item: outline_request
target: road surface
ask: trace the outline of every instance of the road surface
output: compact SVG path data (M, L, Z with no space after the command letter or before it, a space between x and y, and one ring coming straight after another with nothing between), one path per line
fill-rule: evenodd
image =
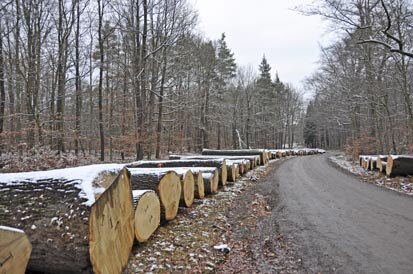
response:
M307 273L413 273L413 198L409 197L372 185L360 182L357 178L346 173L330 165L326 155L297 157L284 162L276 171L267 178L268 182L260 188L273 193L277 192L277 198L276 207L269 223L276 222L282 234L292 236L297 245L299 255L302 259L302 267Z

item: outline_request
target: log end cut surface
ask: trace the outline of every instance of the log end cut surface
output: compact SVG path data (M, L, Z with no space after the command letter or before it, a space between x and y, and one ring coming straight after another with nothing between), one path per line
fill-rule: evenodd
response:
M127 265L134 238L134 218L133 210L132 193L130 181L130 175L125 168L110 186L99 198L92 207L89 222L89 249L90 259L95 273L121 273L122 269Z
M164 175L160 181L158 187L158 192L162 205L161 210L164 212L161 212L161 216L164 220L168 221L172 220L177 216L179 205L181 194L181 185L179 176L175 172L171 171Z
M0 226L0 273L6 273L21 274L25 273L26 269L30 256L32 248L27 236L23 231L14 229L8 227Z
M198 172L197 174L194 174L195 187L194 192L195 198L200 199L204 199L205 196L204 181L202 174L202 172Z
M182 181L182 194L181 198L183 201L186 207L191 207L192 204L194 200L194 185L195 185L193 173L189 170L185 173L185 174Z
M140 243L147 241L150 237L157 229L160 223L160 202L158 197L156 193L152 191L138 191L142 193L135 195L136 191L134 191L134 199L136 202L134 222L135 230L135 237Z

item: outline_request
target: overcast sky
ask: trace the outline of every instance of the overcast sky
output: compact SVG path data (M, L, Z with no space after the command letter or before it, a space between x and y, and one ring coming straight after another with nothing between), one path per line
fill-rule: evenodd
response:
M320 18L303 16L291 9L299 5L311 4L312 0L204 0L190 0L199 14L200 30L209 38L215 40L221 37L221 32L225 32L228 46L234 52L237 64L241 66L251 64L256 71L264 53L272 68L272 77L278 71L281 81L293 84L294 87L301 89L303 85L302 80L306 77L310 76L317 66L317 61L320 53L319 45L327 45L329 40L326 25Z

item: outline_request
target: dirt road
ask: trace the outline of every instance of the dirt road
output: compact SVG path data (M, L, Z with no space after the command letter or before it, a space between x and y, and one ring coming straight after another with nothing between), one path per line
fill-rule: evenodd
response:
M233 249L218 272L225 273L413 273L413 199L389 190L361 182L355 177L331 165L326 155L313 156L298 157L271 164L268 174L242 195L242 199L235 201L228 215L232 228L231 245ZM257 211L254 207L257 197L263 197L266 203L262 203L268 212Z
M302 268L305 272L314 273L413 273L413 199L375 186L359 182L356 178L341 171L331 166L328 162L327 156L318 156L300 157L284 162L272 176L273 185L270 180L259 188L264 192L266 187L278 187L278 199L276 209L270 221L278 224L280 233L292 236L297 246L298 256L302 258Z

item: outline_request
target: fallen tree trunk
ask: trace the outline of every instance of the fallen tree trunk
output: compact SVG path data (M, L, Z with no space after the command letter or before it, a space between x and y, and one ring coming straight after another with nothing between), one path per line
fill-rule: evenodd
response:
M227 169L226 160L223 158L217 158L213 159L209 159L201 160L196 159L190 160L191 159L175 160L168 160L146 161L140 161L131 163L126 166L129 168L166 168L189 167L209 167L218 168L219 176L220 176L219 181L222 185L225 185L227 181Z
M359 165L364 168L365 168L365 165L364 164L366 163L367 159L371 157L373 155L359 155Z
M200 172L193 172L195 185L194 192L194 194L195 198L200 199L204 199L205 195L204 184L203 176L202 175L202 171L198 171Z
M219 181L218 177L219 175L217 170L213 172L203 172L202 175L203 177L205 194L212 194L217 193L218 189L218 181Z
M94 165L84 167L38 172L15 174L0 174L0 221L5 225L25 230L33 248L27 269L31 271L50 273L118 273L127 265L134 238L133 221L133 207L129 172L125 168L116 176L122 167L118 165Z
M181 196L182 188L180 178L176 172L168 170L147 169L139 168L129 168L131 175L132 190L154 190L160 199L161 211L161 222L173 220L177 215Z
M24 274L29 260L32 249L32 247L24 231L17 229L9 227L4 226L0 226L0 272L5 274L9 273L18 274Z
M135 239L141 243L147 241L160 225L160 203L159 199L157 195L154 191L150 190L134 190L132 193L135 207L134 222Z
M411 155L390 155L387 160L386 171L386 175L390 177L398 176L402 176L413 175L413 156Z
M253 169L258 165L259 165L260 159L259 155L256 156L252 155L239 156L235 156L209 155L180 155L172 154L168 156L170 160L200 160L217 159L221 159L223 158L229 161L231 161L235 163L238 163L238 161L244 161L244 165L248 165L247 168L248 170Z
M225 156L226 155L231 156L231 155L235 156L252 155L259 155L260 157L260 164L263 165L267 164L268 160L266 150L262 149L254 149L248 150L250 149L236 150L217 150L205 149L202 151L202 155L221 155Z
M139 169L139 173L144 174L150 174L154 172L165 174L170 171L176 172L180 179L181 187L181 191L180 206L191 207L194 199L194 189L195 185L194 178L191 168L185 167L184 168L180 167L171 168L137 168L133 169L134 175L138 172L134 169Z

